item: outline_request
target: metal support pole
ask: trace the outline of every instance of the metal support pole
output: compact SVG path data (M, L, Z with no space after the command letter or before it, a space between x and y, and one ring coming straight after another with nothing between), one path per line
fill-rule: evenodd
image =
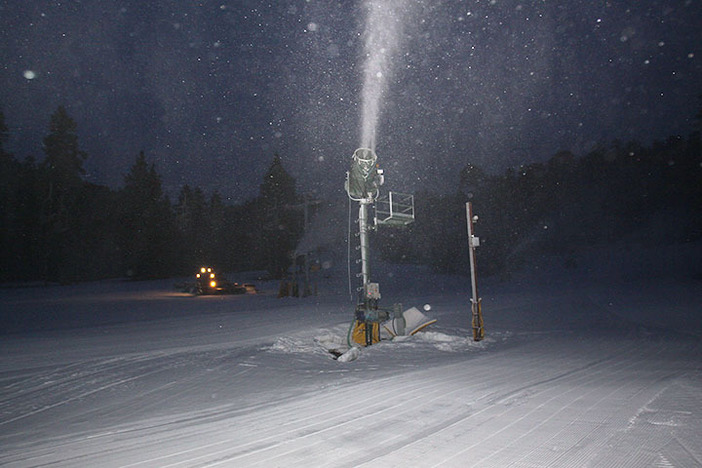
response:
M373 202L372 198L360 199L359 216L359 232L361 256L361 272L363 283L363 287L362 291L363 297L362 302L359 306L362 308L365 331L365 345L368 346L372 345L374 341L373 332L377 325L378 320L377 309L377 299L371 298L370 283L370 252L369 237L368 214L368 205Z
M363 286L364 302L366 302L368 293L367 287L370 280L369 249L369 241L367 217L368 204L369 200L365 199L360 201L359 214L359 232L361 256L361 269Z
M483 319L481 309L481 300L478 295L477 282L477 276L475 256L475 249L479 244L479 239L473 235L473 221L472 204L467 201L466 206L467 227L469 244L469 255L471 275L472 296L471 301L471 308L473 337L474 341L479 341L483 339L484 335Z

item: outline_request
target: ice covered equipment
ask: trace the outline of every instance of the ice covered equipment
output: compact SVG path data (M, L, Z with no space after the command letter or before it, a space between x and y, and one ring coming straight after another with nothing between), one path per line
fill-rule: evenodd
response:
M411 336L422 330L430 325L434 324L438 320L430 318L415 307L413 307L404 311L401 317L396 317L382 323L380 333L381 339L391 339L397 336Z

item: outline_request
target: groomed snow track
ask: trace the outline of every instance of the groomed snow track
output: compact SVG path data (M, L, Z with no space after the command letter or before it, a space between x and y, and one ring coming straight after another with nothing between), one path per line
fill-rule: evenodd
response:
M320 388L261 389L268 399L242 397L239 401L175 415L139 420L149 407L218 385L225 387L223 377L205 379L202 375L246 352L224 354L211 351L142 356L57 368L49 372L3 380L1 439L6 449L0 459L2 466L80 466L161 467L226 466L458 466L503 467L598 466L602 467L677 466L700 466L700 414L689 410L702 405L702 374L697 357L701 353L697 341L657 340L618 336L596 337L569 333L518 339L510 345L469 356L463 361L421 370L410 370L374 379L349 377ZM100 418L104 427L98 432L64 432L55 438L42 422L80 427L82 420ZM226 373L234 381L248 374L255 382L258 364L237 363L241 374ZM120 388L133 390L133 397L107 398L100 404L100 393L109 394ZM46 431L46 439L22 442L24 430Z
M378 467L702 467L702 353L699 327L686 327L687 334L645 326L635 320L644 316L659 317L664 305L653 300L675 290L677 306L666 308L670 322L693 324L702 298L697 282L680 282L659 290L587 286L506 290L486 296L486 340L472 342L465 295L449 291L433 297L423 296L438 323L415 337L365 348L358 360L341 364L317 344L319 336L344 336L348 326L349 305L335 296L278 300L272 295L189 298L155 290L135 293L128 284L122 294L109 284L103 294L94 287L47 291L47 298L37 298L34 291L0 291L1 299L17 313L63 313L75 320L92 310L107 309L113 322L100 327L95 319L83 328L25 331L1 336L0 348L0 467L273 467L277 466Z

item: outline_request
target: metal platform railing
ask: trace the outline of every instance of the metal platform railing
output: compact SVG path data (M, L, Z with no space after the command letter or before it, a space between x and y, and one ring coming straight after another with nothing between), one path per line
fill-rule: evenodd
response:
M389 192L387 196L383 196L378 198L375 203L375 221L377 225L396 226L405 226L412 223L415 219L414 204L414 197L410 194L406 194Z

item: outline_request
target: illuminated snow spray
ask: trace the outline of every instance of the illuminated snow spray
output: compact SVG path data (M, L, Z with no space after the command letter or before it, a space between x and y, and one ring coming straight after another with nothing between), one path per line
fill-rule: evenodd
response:
M384 172L378 166L376 153L370 148L359 148L353 154L350 169L347 173L345 186L349 199L359 203L358 232L362 285L359 289L359 299L355 309L354 320L349 332L347 341L351 347L354 343L364 346L374 344L384 338L391 338L398 335L410 335L437 321L430 319L414 307L403 312L401 304L396 304L390 309L378 307L381 297L379 283L371 281L369 232L379 226L406 226L414 221L414 199L412 195L389 192L387 196L380 196L380 187L384 182ZM372 224L369 218L369 209L372 205L375 209Z

